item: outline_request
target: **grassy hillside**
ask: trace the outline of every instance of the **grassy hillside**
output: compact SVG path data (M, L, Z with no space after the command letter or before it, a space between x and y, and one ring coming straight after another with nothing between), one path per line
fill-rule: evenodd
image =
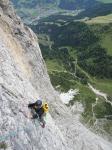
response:
M107 34L102 35L101 42L102 48L103 46L106 50L107 48L108 54L112 56L112 34L111 33L107 33Z
M64 20L62 17L60 22L60 15L56 16L50 17L44 20L40 20L39 24L35 26L31 26L34 31L39 33L39 40L43 55L45 59L55 59L55 63L58 58L58 61L61 60L61 62L67 71L74 73L75 63L76 59L78 59L78 66L79 76L83 81L87 82L88 79L90 79L87 74L99 78L104 78L111 79L112 64L111 59L112 61L112 44L111 40L112 30L112 25L107 23L102 24L98 24L97 22L93 23L89 21L86 22L86 24L82 22L70 22L65 16ZM44 35L40 37L40 35ZM81 71L81 70L81 69L85 71Z
M110 15L96 17L86 21L84 22L86 23L90 25L91 25L91 26L93 30L93 32L94 32L99 36L100 40L99 44L104 48L107 50L108 54L112 56L112 14L108 14Z
M98 36L100 40L99 39L99 44L104 48L105 48L107 52L111 57L112 55L112 41L111 43L112 39L112 23L107 23L107 19L104 24L104 19L103 21L103 25L100 21L100 24L99 22L96 18L94 19L93 19L89 21L86 22L87 24L88 22L91 27L93 31L94 32L95 32L97 36Z
M112 3L112 0L97 0L97 1L105 3Z
M67 70L70 66L68 65L72 65L71 69L74 69L74 65L70 62L76 61L75 60L77 56L79 66L83 68L84 70L90 74L95 77L106 78L111 78L112 69L111 66L112 60L111 56L109 56L110 51L111 53L111 49L108 50L108 54L106 49L105 49L102 41L104 37L104 34L108 36L108 31L110 34L111 29L111 25L105 26L99 26L95 25L91 27L91 25L88 25L82 22L75 22L65 23L65 25L61 25L61 23L59 27L59 21L58 24L52 24L40 22L37 26L32 26L33 30L36 32L44 33L48 35L49 35L51 41L53 41L52 48L52 49L49 54L52 58L60 58L65 64L66 62L66 68ZM72 51L76 53L76 56L71 55ZM71 49L66 48L71 46ZM105 47L108 46L105 43ZM59 55L60 52L60 57Z
M112 14L108 14L110 15L100 16L87 20L86 23L93 24L105 24L112 23Z
M112 66L111 39L110 38L112 30L111 24L105 23L107 24L94 24L86 22L86 23L81 22L69 21L70 17L60 17L61 15L55 16L40 20L40 22L36 25L31 26L34 31L38 34L39 41L43 56L46 62L51 81L56 90L59 90L67 92L70 88L75 89L79 89L80 94L75 97L73 101L71 101L69 105L73 105L74 101L78 101L82 103L84 107L84 112L82 115L82 121L88 125L94 127L94 123L98 118L99 122L103 119L105 120L105 116L112 115L111 111L112 107L110 104L105 103L105 100L101 97L99 97L99 102L93 109L92 107L96 102L96 96L88 87L87 82L91 83L98 89L102 91L107 93L112 101L112 96L111 92L112 86ZM112 129L112 122L110 117L108 121L106 117L106 121L102 124L101 129L105 131L110 135L109 133ZM93 111L95 115L95 119L93 116ZM106 40L107 36L110 40Z

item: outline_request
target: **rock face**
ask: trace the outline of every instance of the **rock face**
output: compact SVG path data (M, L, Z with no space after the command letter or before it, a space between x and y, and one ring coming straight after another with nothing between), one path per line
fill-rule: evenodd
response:
M38 44L38 40L36 36L32 31L32 30L25 26L24 25L19 17L17 17L12 7L7 0L2 0L0 3L0 148L6 146L8 150L71 150L83 150L99 150L104 149L110 150L112 145L108 142L104 141L102 138L98 137L92 133L81 124L78 119L77 115L75 115L61 102L57 93L53 88L50 81L44 61L42 57L40 49ZM29 102L34 102L37 98L41 98L49 103L50 108L50 112L47 116L46 120L47 124L45 129L41 128L38 121L29 119L27 118L29 111L27 107Z
M0 5L4 6L8 6L9 4L9 0L1 0L0 3Z
M14 11L11 5L6 8L5 1L0 1L0 7L1 5L0 12L0 105L1 103L0 112L0 142L4 141L8 147L7 149L16 150L26 150L35 149L33 150L47 149L51 150L55 148L58 150L66 149L66 145L64 143L63 137L60 135L61 133L57 127L53 126L54 122L51 120L52 124L50 123L47 128L43 131L38 122L36 124L32 121L26 118L26 114L30 111L26 108L29 102L34 102L37 98L41 98L48 102L51 108L51 112L58 115L58 109L52 110L57 104L56 100L59 101L57 94L52 87L49 79L44 61L42 57L37 38L35 35L28 27L24 26L19 17L16 16ZM64 111L64 107L62 104L62 112Z

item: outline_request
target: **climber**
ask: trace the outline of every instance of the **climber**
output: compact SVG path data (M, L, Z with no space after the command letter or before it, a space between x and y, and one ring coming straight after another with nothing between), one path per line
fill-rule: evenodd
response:
M47 112L48 112L48 104L46 103L43 104L41 100L37 100L36 102L28 105L29 106L27 107L32 109L32 119L34 119L38 118L41 123L43 123L42 127L44 128L45 127L45 123L44 118L45 117Z

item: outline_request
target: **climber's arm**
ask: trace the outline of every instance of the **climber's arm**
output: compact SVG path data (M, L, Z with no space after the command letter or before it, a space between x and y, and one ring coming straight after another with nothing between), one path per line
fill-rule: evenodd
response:
M36 105L36 103L31 103L33 104L28 104L28 108L34 108Z

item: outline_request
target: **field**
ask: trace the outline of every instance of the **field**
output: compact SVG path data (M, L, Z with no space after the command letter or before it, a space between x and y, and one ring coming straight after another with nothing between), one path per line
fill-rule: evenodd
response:
M112 99L112 80L102 79L104 80L99 79L95 79L94 81L94 85L101 91L108 94Z
M97 36L99 36L100 39L99 42L100 45L107 50L108 55L111 55L112 57L112 14L109 14L111 15L97 17L90 20L85 21L85 23L86 23L92 27L93 29L93 30Z
M97 23L102 24L112 23L112 14L108 14L110 15L103 16L99 16L86 21L86 23L91 24Z
M112 35L111 34L107 34L103 36L101 41L102 47L106 48L108 52L108 54L112 56Z
M105 3L112 3L112 0L97 0L97 1Z

